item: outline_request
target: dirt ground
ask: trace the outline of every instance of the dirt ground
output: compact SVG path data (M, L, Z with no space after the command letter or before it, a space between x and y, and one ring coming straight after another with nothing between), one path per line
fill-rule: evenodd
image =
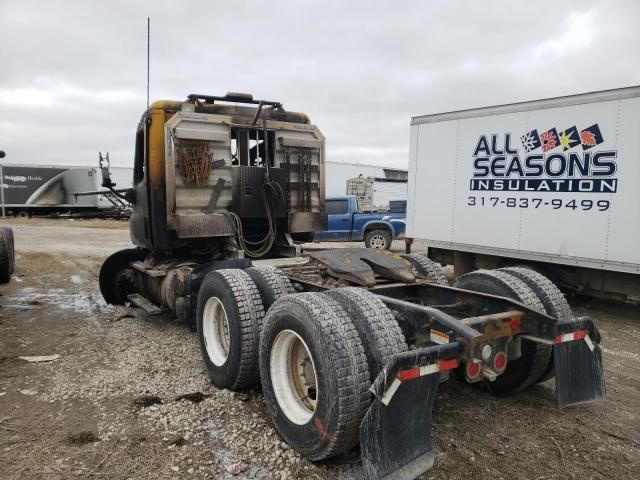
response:
M97 276L103 257L130 244L125 222L112 221L12 220L17 251L16 274L8 285L0 285L0 477L8 479L138 478L363 479L361 467L351 456L316 465L304 460L278 438L271 426L259 392L233 393L212 388L206 376L194 334L184 325L165 317L148 317L137 310L104 305L98 290ZM435 466L421 479L640 479L640 308L636 305L574 302L574 313L593 317L602 333L608 396L604 402L557 410L551 381L510 398L496 398L452 379L441 385L434 410ZM32 364L19 356L59 355L58 360Z

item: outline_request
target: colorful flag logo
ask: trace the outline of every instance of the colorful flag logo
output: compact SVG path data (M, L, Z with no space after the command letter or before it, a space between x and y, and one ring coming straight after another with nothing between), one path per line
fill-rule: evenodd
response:
M594 124L580 132L580 138L582 145L583 150L587 150L601 143L604 141L598 125L599 124Z
M553 128L549 130L540 134L539 137L543 152L546 152L558 146L558 136L556 128Z
M576 126L573 126L559 134L560 145L563 152L580 144L581 144L580 136Z
M537 130L533 130L525 134L520 137L522 144L526 152L530 152L536 149L541 146L540 138L538 134Z

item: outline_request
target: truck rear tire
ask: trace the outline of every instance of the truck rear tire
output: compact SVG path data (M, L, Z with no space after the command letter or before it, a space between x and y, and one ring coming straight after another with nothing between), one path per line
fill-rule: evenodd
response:
M542 302L547 314L560 320L564 320L573 318L573 314L571 308L562 293L554 283L545 276L538 272L532 269L524 267L507 267L499 270L506 272L522 281L534 291ZM542 376L536 382L539 383L549 380L555 376L553 353L552 351L548 366Z
M392 240L391 234L387 230L379 229L374 230L370 230L365 233L364 240L366 248L371 248L388 250L390 248Z
M146 252L137 248L119 250L107 258L101 267L99 275L99 285L100 291L106 303L116 305L124 305L128 300L128 295L138 291L136 284L134 270L128 265L132 262L137 261L143 261L146 257Z
M13 231L10 227L5 226L0 228L0 237L4 238L6 242L9 255L9 275L13 274L15 270L15 251Z
M255 266L245 270L249 275L259 289L265 310L268 310L273 303L281 297L288 294L295 293L295 290L290 280L286 277L282 271L272 266Z
M289 445L310 460L317 461L345 452L357 443L360 424L369 403L369 372L363 346L355 327L344 309L330 297L319 293L302 293L283 297L274 303L266 315L260 343L260 373L265 404L276 429Z
M362 288L354 287L347 287L326 291L327 295L339 303L348 313L364 346L372 383L390 358L396 354L407 351L408 349L403 333L393 313L377 296Z
M414 274L417 278L427 280L438 285L450 286L440 265L429 258L424 254L406 254L401 256L411 262L411 267Z
M211 380L216 387L232 390L240 390L252 387L258 382L258 356L259 340L264 314L264 309L258 289L247 273L238 269L223 269L210 272L203 281L198 294L197 307L197 333L204 362Z
M542 376L548 365L552 350L550 346L525 339L521 339L521 356L508 362L505 372L498 376L494 382L485 382L490 391L497 395L509 395L520 391L536 383ZM515 277L503 271L478 270L461 276L455 281L454 286L458 288L492 294L514 299L533 309L543 312L545 311L543 304L534 291L523 282Z
M10 253L8 247L8 243L7 239L0 235L0 283L8 283L11 275L10 270Z

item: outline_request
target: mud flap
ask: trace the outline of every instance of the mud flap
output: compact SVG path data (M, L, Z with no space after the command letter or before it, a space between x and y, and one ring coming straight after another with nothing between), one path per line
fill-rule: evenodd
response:
M605 395L605 384L603 368L602 353L599 346L600 336L590 318L579 319L571 326L575 331L559 334L554 345L554 358L556 382L556 395L559 408L603 399Z
M367 479L386 480L413 480L432 467L434 460L432 441L432 410L441 378L458 365L457 357L462 347L458 342L422 348L396 355L391 359L375 380L371 388L374 399L360 426L360 447L363 466Z
M401 383L387 407L380 399L376 398L363 419L360 429L360 444L363 467L368 479L403 480L413 480L432 467L434 460L431 427L432 409L439 383L439 374L432 374Z

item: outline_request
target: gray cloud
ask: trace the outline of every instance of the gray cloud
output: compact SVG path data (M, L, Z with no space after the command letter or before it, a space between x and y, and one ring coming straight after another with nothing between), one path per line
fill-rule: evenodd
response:
M0 148L7 150L7 161L19 163L95 164L98 150L110 150L114 165L131 164L135 126L145 107L145 81L146 15L152 18L151 98L181 99L190 93L252 92L256 97L282 101L289 110L305 111L327 136L327 156L331 160L371 163L399 167L406 167L410 116L640 84L640 60L638 56L640 5L637 1L549 1L527 2L499 1L466 1L341 2L337 1L131 2L45 2L4 0L0 5Z

